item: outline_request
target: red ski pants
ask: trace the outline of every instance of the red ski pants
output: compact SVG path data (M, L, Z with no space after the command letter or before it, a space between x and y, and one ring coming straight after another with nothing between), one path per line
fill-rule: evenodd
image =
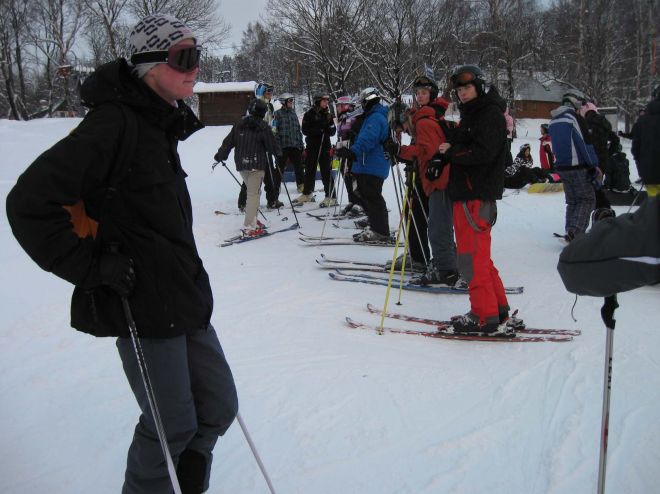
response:
M495 222L497 215L496 201L469 200L465 202L453 202L453 217L456 240L459 272L468 283L469 295L472 315L478 316L481 325L488 323L499 323L499 312L508 312L509 308L503 285L498 272L491 259L491 229Z

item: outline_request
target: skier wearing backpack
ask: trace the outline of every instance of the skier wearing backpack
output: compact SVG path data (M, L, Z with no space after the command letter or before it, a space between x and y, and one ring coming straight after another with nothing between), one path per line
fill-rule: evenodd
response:
M449 127L444 119L444 114L450 102L438 96L439 91L436 82L425 76L420 76L412 83L418 108L410 113L413 127L414 142L408 146L401 146L397 153L398 146L394 140L388 151L407 162L416 162L423 190L419 192L427 198L428 226L423 214L418 216L417 222L422 242L430 242L432 258L428 263L425 273L412 279L411 283L426 285L442 284L454 287L459 278L457 267L452 215L452 203L447 191L450 167L436 154L439 145L446 141L446 133L449 133ZM423 226L429 233L422 231Z
M39 266L74 284L70 325L91 335L117 337L116 343L127 378L142 412L128 454L123 494L172 492L172 485L149 402L122 305L122 297L130 304L169 448L183 492L201 493L208 488L212 451L219 436L224 434L236 416L238 404L234 380L210 320L214 304L210 284L195 244L191 203L177 149L178 142L203 127L183 99L191 96L202 52L189 28L171 16L156 14L141 19L130 34L131 66L123 58L100 67L86 79L81 90L82 100L92 109L73 132L38 157L20 177L7 198L7 215L13 232L20 244ZM69 211L83 203L88 217L99 223L94 235L84 235L70 217Z
M228 158L231 150L235 148L234 157L237 171L241 174L246 188L246 203L242 235L250 237L262 236L267 233L265 226L257 220L261 189L262 184L270 166L269 154L280 157L281 150L268 124L263 120L267 112L267 105L261 99L254 99L249 106L248 115L235 125L225 139L214 157L216 161L223 162Z
M650 197L660 195L660 84L653 89L652 99L647 106L645 113L638 118L632 129L632 146L631 150L636 163L639 176L642 180Z
M453 219L456 236L459 270L467 282L471 307L469 313L451 318L454 332L498 335L509 332L510 325L516 321L509 321L509 307L502 282L491 258L491 231L497 216L496 201L502 197L504 177L505 156L508 151L506 122L504 117L505 103L493 85L487 93L485 78L480 68L473 65L465 65L455 70L450 79L454 93L458 100L461 118L459 126L448 141L439 146L439 151L451 165L448 190L453 203Z

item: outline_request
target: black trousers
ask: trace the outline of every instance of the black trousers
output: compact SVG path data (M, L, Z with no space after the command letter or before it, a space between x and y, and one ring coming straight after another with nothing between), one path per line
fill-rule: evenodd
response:
M297 185L304 185L304 169L302 161L302 150L294 147L286 147L282 149L282 155L278 161L277 166L280 172L275 180L279 180L276 185L279 191L279 183L281 183L282 177L288 163L289 161L293 168Z
M344 180L347 193L348 201L350 203L362 206L359 196L356 195L355 191L357 184L355 181L355 177L350 171L351 167L349 165L347 160L341 160L341 164L340 166L341 170Z
M320 170L326 197L335 197L334 186L331 171L331 162L329 154L329 147L323 146L321 142L310 142L307 147L305 165L305 178L303 194L310 194L314 192L314 186L317 166L317 162Z
M382 194L382 190L384 179L373 175L363 174L355 174L354 176L357 183L357 187L356 194L360 197L360 202L366 213L372 230L382 235L389 235L389 226L387 206Z

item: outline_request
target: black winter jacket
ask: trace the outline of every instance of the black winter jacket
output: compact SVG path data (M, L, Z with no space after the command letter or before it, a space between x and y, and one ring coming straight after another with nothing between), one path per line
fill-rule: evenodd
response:
M331 144L330 137L335 135L336 129L332 116L327 108L323 110L317 106L313 106L304 114L302 124L302 131L306 138L306 143L308 147L318 147L320 143L323 148L330 148ZM321 137L323 140L321 144Z
M660 100L655 100L648 104L646 114L640 117L634 125L632 131L632 146L631 150L636 162L638 173L645 184L660 184Z
M495 88L491 87L488 93L459 106L461 117L460 125L450 136L451 147L446 154L452 166L451 167L448 190L450 197L453 201L463 201L475 199L486 200L496 200L502 197L504 179L505 157L507 151L506 123L503 113L507 106Z
M234 147L234 159L237 171L266 170L269 162L268 153L279 157L282 153L279 145L276 141L270 127L263 119L252 116L247 116L233 126L218 151L220 161L225 161Z
M98 261L101 253L111 244L117 244L121 252L133 259L137 281L129 300L140 337L156 338L177 336L208 325L212 313L213 299L208 277L198 253L193 235L191 202L177 151L177 143L203 127L188 107L180 100L177 108L169 105L140 80L131 75L124 59L103 65L85 81L81 93L83 100L93 109L73 132L38 157L20 177L7 198L7 215L14 234L24 249L39 266L74 284L70 323L78 330L98 336L129 336L119 296L108 287L100 285ZM106 190L123 138L125 118L118 104L124 105L135 115L139 130L134 155L113 199L107 200ZM81 239L73 232L69 214L62 206L76 204L82 197L89 217L100 221L96 238Z
M611 125L607 119L602 115L594 111L590 111L584 116L588 129L588 133L590 137L589 141L593 146L597 156L600 169L604 171L607 167L609 152L609 142L613 134Z

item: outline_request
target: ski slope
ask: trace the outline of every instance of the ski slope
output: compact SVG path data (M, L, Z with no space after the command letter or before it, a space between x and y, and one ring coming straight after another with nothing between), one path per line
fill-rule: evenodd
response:
M216 247L242 225L241 215L214 215L214 211L236 212L237 185L220 166L211 174L212 157L229 127L210 127L199 132L179 146L195 210L195 236L213 287L216 305L212 320L235 376L242 414L279 494L570 494L596 492L606 331L599 316L600 299L580 297L571 316L574 297L565 291L555 268L562 246L551 234L563 231L563 194L511 193L499 202L499 217L493 233L493 257L506 285L525 285L525 293L508 299L531 327L579 328L584 332L569 343L483 343L439 340L403 335L381 335L347 328L344 316L376 324L380 319L366 311L367 302L383 307L386 288L331 280L314 262L321 252L337 257L384 261L392 256L392 248L302 245L295 231L225 248ZM0 492L13 494L116 493L121 489L126 453L139 411L123 374L113 339L95 339L69 328L70 285L39 269L18 246L3 214L0 218ZM621 294L615 333L607 492L642 494L658 492L660 481L660 355L660 287ZM69 132L77 119L45 119L28 122L0 121L0 196L4 198L23 169L40 153ZM236 422L216 446L210 493L256 494L269 492ZM468 297L405 293L391 292L390 310L440 319L468 310ZM538 121L520 121L513 149L528 141L538 161ZM393 185L390 179L384 185L392 229L398 225ZM266 213L273 229L291 224L294 216L286 210ZM303 231L320 234L324 223L300 214ZM327 224L327 233L350 235L350 230L336 230ZM389 326L408 327L406 322L387 320Z

